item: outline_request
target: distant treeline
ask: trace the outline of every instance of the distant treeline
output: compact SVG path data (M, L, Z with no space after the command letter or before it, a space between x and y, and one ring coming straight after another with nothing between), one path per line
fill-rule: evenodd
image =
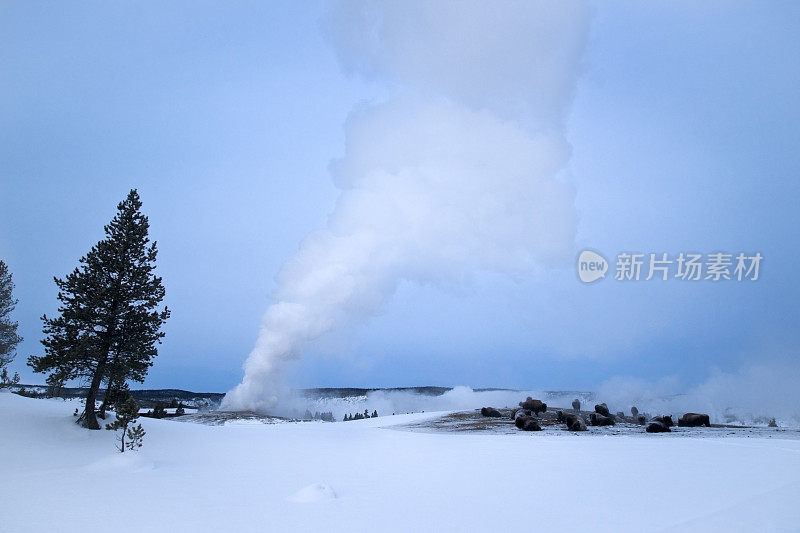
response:
M216 392L195 392L178 389L141 389L130 391L132 396L142 408L151 409L155 407L158 402L170 403L174 400L183 403L186 407L212 408L219 405L225 394ZM424 386L422 387L369 388L316 388L300 389L296 392L303 397L314 399L341 398L364 396L371 392L405 392L428 396L440 396L453 389L450 387ZM9 387L13 392L21 392L24 396L41 397L85 398L88 387L63 387L58 391L54 391L45 385L36 385L20 384ZM573 395L588 400L594 393L573 391L552 391L544 394ZM475 388L474 392L503 391L513 389L495 388ZM98 393L98 400L103 401L105 394L105 390L101 389ZM299 412L295 418L300 418Z
M169 405L179 402L186 406L201 407L206 406L208 407L218 405L224 397L224 393L212 393L194 392L177 389L142 389L129 391L131 395L142 408L155 408L157 404L162 403ZM85 398L88 387L65 387L55 390L47 386L37 385L18 384L9 388L10 390L24 396L33 397ZM98 391L98 400L104 400L105 390Z

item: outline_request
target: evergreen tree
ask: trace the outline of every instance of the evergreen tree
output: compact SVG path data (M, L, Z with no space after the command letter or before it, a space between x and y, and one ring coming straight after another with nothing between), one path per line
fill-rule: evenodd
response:
M16 347L24 339L17 334L18 324L16 321L12 321L10 316L19 301L13 297L14 284L12 275L8 270L7 265L0 259L0 371L5 371L6 367L14 358L16 354Z
M176 409L175 414L176 416L180 416L185 415L185 410L182 404L179 403L177 408Z
M143 439L146 433L140 423L136 425L131 427L127 430L128 440L126 444L129 450L133 450L141 447Z
M16 371L13 376L14 377L10 377L6 368L3 368L0 374L0 388L10 387L10 386L18 384L20 380L19 374Z
M164 404L161 401L157 402L153 410L152 416L155 418L163 418L167 415Z
M102 404L101 404L98 415L100 418L105 419L106 409L110 406L116 405L125 401L130 395L130 390L128 384L123 380L112 378L106 389Z
M45 349L45 356L30 356L28 363L36 372L48 374L47 382L51 385L61 385L68 380L79 378L88 381L85 409L78 421L90 429L100 429L94 408L100 386L107 384L107 395L121 389L127 380L142 382L157 353L157 346L165 334L159 330L169 315L168 308L159 309L165 293L161 278L154 274L157 251L156 242L150 243L148 235L149 221L140 211L142 204L135 188L118 206L117 214L105 228L105 238L96 244L80 261L80 265L63 279L53 278L59 290L59 316L52 318L43 315L45 339L41 341Z
M117 436L119 443L117 447L122 454L127 449L132 450L142 446L142 442L145 432L140 424L133 426L138 417L139 407L133 397L128 396L127 400L123 403L117 405L116 410L116 420L112 423L106 425L106 429L116 431L121 429L123 431ZM125 441L127 436L128 442Z

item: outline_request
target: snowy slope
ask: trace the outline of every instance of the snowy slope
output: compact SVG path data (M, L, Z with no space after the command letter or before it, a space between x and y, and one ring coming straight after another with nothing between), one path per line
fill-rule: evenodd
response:
M114 451L112 432L83 430L73 423L74 404L57 400L35 400L0 392L0 458L3 472L0 531L56 530L61 531L467 531L539 530L568 531L797 531L800 527L800 441L779 439L619 437L559 437L530 434L497 435L420 433L394 430L387 426L437 416L434 412L339 423L321 422L211 426L141 418L147 433L142 451L122 454Z

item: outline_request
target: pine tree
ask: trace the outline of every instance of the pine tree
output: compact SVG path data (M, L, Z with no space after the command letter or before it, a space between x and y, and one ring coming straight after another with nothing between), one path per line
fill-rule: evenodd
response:
M155 418L163 418L167 415L166 410L163 403L159 401L160 402L156 402L156 404L153 410L152 416Z
M139 407L135 400L129 395L127 400L116 407L116 420L112 423L106 425L106 429L116 431L121 429L122 431L117 437L119 443L116 448L122 453L127 449L132 450L142 446L142 440L145 434L141 425L133 426L138 417ZM129 439L126 444L126 437Z
M0 374L0 388L5 388L14 385L18 384L20 380L19 374L16 371L13 376L14 377L10 377L6 368L3 368Z
M127 429L128 441L126 444L129 450L133 450L142 446L142 442L144 437L146 433L140 423Z
M13 297L14 284L12 275L8 270L7 265L0 259L0 371L5 370L7 365L13 360L16 354L16 347L24 339L17 334L18 324L16 321L12 321L10 316L19 301Z
M111 378L113 379L109 379L109 384L106 389L98 414L99 418L105 419L107 408L125 401L130 394L130 390L128 384L123 380Z
M80 261L80 265L63 279L53 278L59 290L59 315L55 318L42 317L46 337L42 342L45 349L45 356L30 356L28 363L36 372L48 373L48 385L61 385L68 380L79 378L88 381L85 409L78 421L90 429L100 429L94 405L101 385L106 384L106 395L122 388L127 380L142 382L157 353L157 346L165 334L159 330L169 315L169 309L158 310L165 293L161 278L154 274L157 251L156 242L150 243L148 235L149 221L140 211L142 204L135 188L117 207L118 211L113 219L105 228L105 238L96 244Z

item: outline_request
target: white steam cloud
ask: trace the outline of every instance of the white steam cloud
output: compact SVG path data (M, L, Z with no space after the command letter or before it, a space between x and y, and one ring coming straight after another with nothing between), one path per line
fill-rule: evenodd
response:
M730 372L714 371L702 382L693 386L682 386L677 377L668 377L655 381L649 381L626 377L615 377L604 382L595 392L553 391L474 390L465 386L456 387L439 395L423 394L409 390L374 390L360 396L332 397L313 397L297 392L284 394L272 413L295 418L300 417L306 411L332 412L336 420L341 420L344 415L376 410L380 416L425 411L466 411L486 406L501 407L515 407L528 396L543 400L552 409L571 409L573 398L580 398L582 409L591 411L596 403L605 402L613 414L619 411L629 414L631 406L636 406L640 412L653 415L671 414L677 419L685 412L697 412L709 414L713 423L723 423L765 426L773 418L780 427L800 428L800 364L797 357L787 358L762 357Z
M294 392L283 395L273 414L295 418L301 417L307 409L310 413L321 412L331 412L336 420L341 420L345 414L355 414L366 410L371 413L375 410L380 416L408 413L446 411L462 411L476 409L486 406L503 407L515 407L528 396L544 400L550 406L569 406L576 393L547 392L538 390L517 391L504 389L490 390L475 390L466 386L457 386L441 394L428 394L406 390L391 389L373 390L358 396L332 397L308 397L302 393Z
M687 388L680 387L676 377L667 377L657 382L621 377L610 379L601 385L596 396L607 404L612 411L628 411L632 405L651 414L669 414L680 415L686 412L699 412L709 414L714 423L727 423L764 424L773 417L781 426L797 427L800 423L800 367L796 357L781 359L763 357L731 372L713 371L705 381L695 386Z
M573 190L557 178L571 154L563 133L563 117L571 99L588 25L588 11L582 1L544 2L405 2L347 1L335 6L326 21L326 31L346 71L386 82L398 89L391 101L356 109L346 123L346 155L330 166L341 193L326 227L308 236L280 272L273 304L266 311L255 347L244 364L244 381L225 396L222 409L267 411L277 406L282 366L299 355L309 341L352 321L375 315L401 280L455 283L480 269L515 274L570 258L576 227Z

